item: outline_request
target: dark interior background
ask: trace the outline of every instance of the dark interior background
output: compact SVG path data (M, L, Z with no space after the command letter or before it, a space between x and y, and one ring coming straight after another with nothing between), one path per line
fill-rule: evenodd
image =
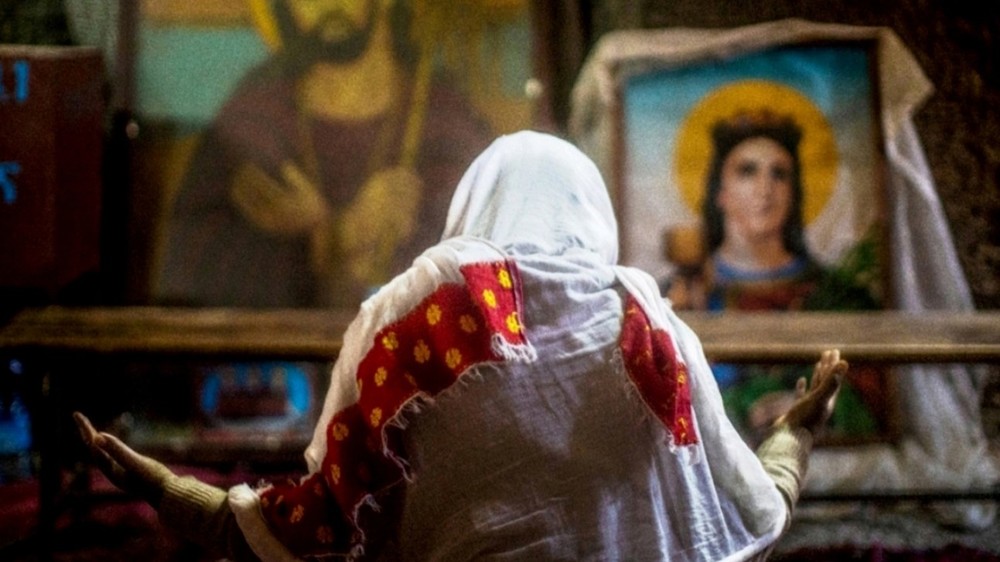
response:
M763 2L713 0L538 0L535 6L539 36L545 40L537 46L552 103L546 112L553 127L563 127L568 113L568 94L588 51L603 33L616 29L669 27L730 27L793 17L840 24L890 27L903 39L937 89L915 119L977 308L1000 309L1000 79L997 72L997 35L1000 31L1000 5L974 0L888 0L881 2L859 2L848 0L771 0ZM71 42L60 0L0 0L0 42L66 44ZM97 282L99 300L114 301L116 288L122 286L122 263L109 260ZM127 220L121 201L108 201L105 230L116 232L117 222ZM118 258L112 237L105 254ZM113 145L112 156L128 154ZM113 181L117 175L112 167L110 176Z
M997 71L997 36L1000 31L1000 6L968 0L893 0L871 3L846 0L770 0L763 2L716 0L611 0L575 1L545 2L543 24L548 20L558 23L550 26L549 42L543 48L553 74L553 118L563 123L568 111L566 100L581 59L601 34L611 30L633 28L688 27L725 28L787 18L799 18L831 23L889 27L895 31L920 63L937 91L914 117L960 257L978 309L1000 309L1000 78ZM559 25L560 21L576 25Z

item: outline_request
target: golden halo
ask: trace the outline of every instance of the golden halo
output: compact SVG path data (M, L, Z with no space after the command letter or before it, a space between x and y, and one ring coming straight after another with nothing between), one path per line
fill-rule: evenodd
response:
M249 5L250 12L253 23L264 44L272 51L280 50L282 45L281 35L273 9L273 0L247 0Z
M803 221L807 225L820 214L831 196L837 174L839 157L832 129L825 117L810 99L790 87L766 80L748 80L731 83L714 90L702 98L689 113L681 125L675 145L673 167L676 181L684 201L696 215L700 217L713 151L711 128L717 122L739 112L767 109L777 113L789 115L801 127L803 134L799 147L803 192Z

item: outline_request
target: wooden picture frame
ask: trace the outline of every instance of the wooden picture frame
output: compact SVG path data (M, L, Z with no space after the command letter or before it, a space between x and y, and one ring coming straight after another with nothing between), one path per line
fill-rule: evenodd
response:
M362 300L411 264L414 258L440 238L452 192L472 160L500 134L531 126L535 102L524 89L531 76L532 29L528 0L471 6L442 2L425 5L409 0L344 3L333 0L212 0L196 3L173 0L142 0L128 5L130 40L120 45L136 83L131 98L128 286L129 302L172 308L263 310L280 314L289 310L354 315ZM326 389L317 384L330 367L321 363L270 363L264 358L214 365L169 364L161 368L199 383L196 434L178 428L187 457L199 459L270 453L273 445L300 458ZM282 375L289 383L307 378L312 390L309 407L281 395ZM155 423L137 440L136 444L153 453L162 444ZM284 407L295 415L274 415Z
M618 78L613 126L610 187L619 217L621 261L653 273L676 309L776 313L789 310L877 310L890 307L885 177L875 42L870 40L830 41L782 44L669 64L646 60ZM788 402L797 377L811 372L811 366L737 365L713 365L729 415L748 441L755 441ZM855 365L824 443L845 444L892 441L898 437L897 408L890 371L884 367Z
M408 0L356 3L350 25L336 26L342 5L335 1L273 0L211 1L195 7L175 0L143 0L136 18L134 111L138 134L134 149L132 252L131 301L168 305L253 308L356 308L364 298L404 269L427 247L439 241L452 191L470 162L500 134L531 127L535 102L525 89L533 74L531 9L527 0L470 7L439 2L429 7Z

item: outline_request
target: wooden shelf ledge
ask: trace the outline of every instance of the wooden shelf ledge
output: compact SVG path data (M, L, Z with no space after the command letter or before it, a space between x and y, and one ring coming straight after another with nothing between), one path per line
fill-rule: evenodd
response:
M322 361L332 361L339 354L343 334L355 311L334 310L257 310L135 307L83 308L49 307L23 310L0 328L0 351L30 354L106 354L169 357L228 357ZM1000 312L987 311L963 313L937 312L916 314L891 311L864 313L720 313L686 312L680 315L700 337L707 356L713 361L741 363L783 363L815 361L822 350L837 346L845 357L854 362L919 363L1000 363Z

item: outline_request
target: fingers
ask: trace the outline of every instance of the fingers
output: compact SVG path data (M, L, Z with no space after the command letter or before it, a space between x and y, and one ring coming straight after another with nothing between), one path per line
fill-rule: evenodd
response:
M840 361L840 354L839 349L830 349L822 352L820 360L817 363L815 367L816 374L827 371L834 365Z
M803 377L796 381L796 389L797 401L785 415L778 419L778 424L788 424L793 427L802 427L814 433L820 430L832 413L843 379L848 367L847 362L841 359L839 350L831 349L823 352L815 366L811 382L807 385Z
M145 465L145 458L128 446L115 436L105 433L99 434L103 439L103 444L101 448L107 455L128 471L139 471L144 469Z
M282 177L286 185L291 191L308 195L313 194L317 194L317 189L314 184L298 166L293 162L289 161L284 163L281 168Z
M831 365L836 363L840 361L840 353L839 349L832 349L824 352L824 359L826 359L826 363Z
M831 349L823 352L814 372L812 390L816 395L816 399L821 402L831 400L836 396L841 385L843 377L846 373L848 368L848 363L840 358L840 353L838 349Z
M114 484L120 488L125 489L127 485L125 483L129 472L111 456L105 450L95 447L92 456L93 461L105 476Z
M74 412L73 416L83 440L91 450L96 461L103 468L112 468L113 464L125 465L130 456L129 452L136 454L117 438L107 433L101 433L97 432L87 417L79 412Z
M110 480L118 485L125 473L125 469L104 449L107 443L105 435L97 432L88 418L80 412L73 412L73 418L79 431L82 440L90 451L91 460Z
M313 214L324 217L329 214L328 206L325 198L316 184L301 168L293 162L286 162L282 167L281 171L284 184L280 186L282 190L282 197L276 203L281 202L291 211L306 214Z
M833 349L831 356L832 372L842 375L846 373L849 367L848 361L841 359L839 350Z
M103 471L107 472L108 470L117 471L121 468L108 454L104 449L106 442L104 435L96 431L88 418L80 412L74 412L73 417L79 431L82 440L89 449L94 460Z
M88 447L94 447L99 439L99 435L92 425L88 418L79 412L73 412L73 418L76 424L82 440Z
M829 377L832 374L842 374L846 372L848 367L848 363L841 359L839 349L825 350L821 355L821 359L816 364L814 370L814 376L822 380Z
M104 450L134 478L140 481L146 492L154 491L160 487L164 481L175 475L167 466L152 458L139 453L114 436L107 434L102 434L105 440Z

